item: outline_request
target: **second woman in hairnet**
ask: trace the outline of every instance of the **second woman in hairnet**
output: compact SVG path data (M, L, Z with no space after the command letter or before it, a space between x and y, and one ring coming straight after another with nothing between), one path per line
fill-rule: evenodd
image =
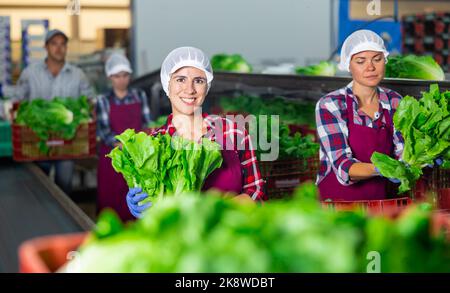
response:
M370 161L373 152L379 152L399 159L403 150L403 139L400 133L394 129L393 116L402 97L393 90L378 86L384 77L388 53L380 36L369 30L360 30L353 33L344 41L341 52L340 69L350 71L353 81L345 87L328 94L320 99L316 107L316 117L317 129L320 141L320 166L317 183L320 191L321 200L345 200L349 201L364 200L379 200L387 198L386 190L388 178L384 178ZM391 182L399 182L394 178L389 178Z
M116 173L112 167L110 159L104 156L120 143L115 139L115 135L117 135L129 128L139 131L147 126L150 121L150 110L148 106L147 96L144 91L129 87L130 80L132 71L130 63L126 57L117 53L113 53L108 59L105 65L105 72L112 84L112 88L104 94L97 97L97 133L101 140L99 153L98 174L97 172L98 186L97 209L99 211L105 208L111 208L116 211L122 220L126 221L134 218L130 213L124 200L123 196L128 190L127 184L121 175Z
M236 193L238 198L259 201L265 199L265 194L263 193L264 181L261 177L256 157L251 144L251 139L244 129L239 129L236 124L229 120L215 116L211 116L201 111L213 78L213 73L209 59L201 50L191 47L181 47L171 51L164 61L161 68L161 83L171 103L172 113L168 118L167 123L153 134L166 133L172 136L178 135L190 140L197 141L205 137L220 144L223 148L222 152L223 160L222 166L214 171L205 181L203 189L216 188L222 191ZM149 196L139 188L131 188L125 198L131 213L138 218L144 210L149 207L150 203L140 206L139 202Z

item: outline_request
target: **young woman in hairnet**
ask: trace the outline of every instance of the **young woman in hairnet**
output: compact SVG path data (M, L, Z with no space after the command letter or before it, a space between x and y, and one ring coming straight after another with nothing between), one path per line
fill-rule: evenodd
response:
M167 133L171 135L179 135L189 140L198 141L203 137L215 141L223 146L222 154L223 158L222 166L216 170L206 179L203 189L216 188L225 192L235 192L241 200L251 199L257 201L265 199L263 188L264 182L261 177L256 157L254 151L251 147L251 142L247 133L238 129L234 123L223 118L202 113L201 109L213 79L213 74L209 59L201 50L191 47L181 47L170 52L163 62L161 69L161 83L171 103L172 113L168 118L166 124L153 133ZM137 204L149 195L142 193L142 188L131 188L126 197L127 204L132 214L136 217L140 217L142 212L152 204L150 203L141 206ZM225 144L230 142L234 144L229 148ZM239 143L244 144L238 148Z
M97 209L99 211L107 207L114 209L124 221L135 218L130 213L127 206L122 197L128 190L127 184L121 175L113 170L110 159L104 157L119 143L114 137L130 127L140 132L150 121L150 111L148 105L147 97L144 91L129 87L130 79L132 71L130 63L126 57L117 53L113 53L108 59L105 65L105 72L112 84L112 88L104 94L97 97L97 133L101 140L97 177L98 181L98 186Z
M372 200L385 199L388 178L384 178L370 161L371 155L375 152L380 152L399 159L403 150L403 139L400 133L394 129L393 116L402 97L395 91L378 86L384 77L388 53L380 36L370 30L360 30L351 34L344 42L342 47L339 68L350 72L353 79L347 86L328 94L320 99L316 106L316 117L317 129L320 140L320 167L317 179L321 200ZM399 183L397 179L389 178L393 183Z

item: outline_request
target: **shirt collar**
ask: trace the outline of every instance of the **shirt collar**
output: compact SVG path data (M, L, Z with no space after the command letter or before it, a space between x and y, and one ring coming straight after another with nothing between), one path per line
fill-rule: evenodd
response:
M62 67L61 72L68 71L70 71L72 66L67 62L65 62L63 68ZM43 61L42 59L41 65L44 69L48 71L48 67L46 62L47 58L46 57Z
M379 102L382 108L387 110L391 110L390 101L389 103L389 98L386 92L383 88L378 86L377 88L379 95ZM357 105L358 105L358 101L356 97L354 96L353 91L353 81L351 81L345 88L345 90L346 94L350 96L356 104Z
M115 94L113 89L111 88L109 92L109 93L108 97L113 98L115 100L120 101L124 101L133 97L133 94L131 90L129 88L127 94L123 99L119 99Z

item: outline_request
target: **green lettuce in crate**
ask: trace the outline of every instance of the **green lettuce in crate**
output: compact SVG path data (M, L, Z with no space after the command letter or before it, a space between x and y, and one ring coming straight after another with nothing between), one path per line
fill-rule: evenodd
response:
M278 136L273 135L271 131L271 120L270 116L267 120L267 133L261 132L260 134L258 131L258 137L262 136L262 141L270 142L274 140L278 140L279 152L279 159L306 159L318 156L320 145L314 141L314 137L311 135L303 135L298 132L291 134L289 126L285 123L280 122ZM261 158L261 154L266 152L259 147L255 150L259 160ZM261 123L261 119L257 119L257 124Z
M133 129L128 129L116 137L123 146L114 148L107 156L112 159L112 165L115 170L123 175L129 187L140 187L148 194L151 199L159 199L165 195L177 195L187 191L200 191L206 178L216 169L220 167L222 163L222 158L220 148L218 144L203 137L201 145L178 136L172 137L168 134L152 136L143 132L135 133Z
M315 127L315 103L307 101L299 101L282 97L280 96L269 98L263 98L256 96L241 95L237 97L228 97L224 96L220 98L219 102L221 107L224 112L234 112L257 115L279 115L281 122L288 124L307 125L311 127Z
M336 72L336 67L333 63L325 61L321 61L320 63L304 67L297 67L296 69L296 73L300 75L317 76L335 76Z
M227 71L243 73L252 73L252 67L241 55L237 54L227 55L229 54L215 54L211 59L211 63L213 70L222 71Z
M15 123L30 127L40 139L39 146L39 150L44 154L48 154L49 148L46 143L50 136L50 134L54 134L64 139L69 140L74 138L79 125L90 121L90 105L86 96L82 96L78 98L73 98L69 97L65 98L57 97L51 100L42 99L40 98L21 102L17 112Z
M405 144L401 159L401 161L397 161L383 154L373 153L371 160L380 171L383 176L397 178L401 181L399 192L403 192L412 188L417 180L422 174L422 170L425 166L434 164L435 159L442 158L444 162L442 168L450 168L450 113L448 103L450 96L450 91L441 93L437 84L431 84L429 92L423 92L421 100L417 100L413 97L407 96L402 99L397 109L393 119L396 130L400 131L404 139Z

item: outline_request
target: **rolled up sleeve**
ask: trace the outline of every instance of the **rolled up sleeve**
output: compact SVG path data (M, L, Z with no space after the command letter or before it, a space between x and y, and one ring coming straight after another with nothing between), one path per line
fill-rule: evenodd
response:
M342 117L341 113L335 103L332 99L324 99L317 104L316 109L316 118L317 130L322 150L325 154L339 183L347 186L356 183L350 179L349 172L351 166L360 161L354 158L348 142L348 130L346 121Z

